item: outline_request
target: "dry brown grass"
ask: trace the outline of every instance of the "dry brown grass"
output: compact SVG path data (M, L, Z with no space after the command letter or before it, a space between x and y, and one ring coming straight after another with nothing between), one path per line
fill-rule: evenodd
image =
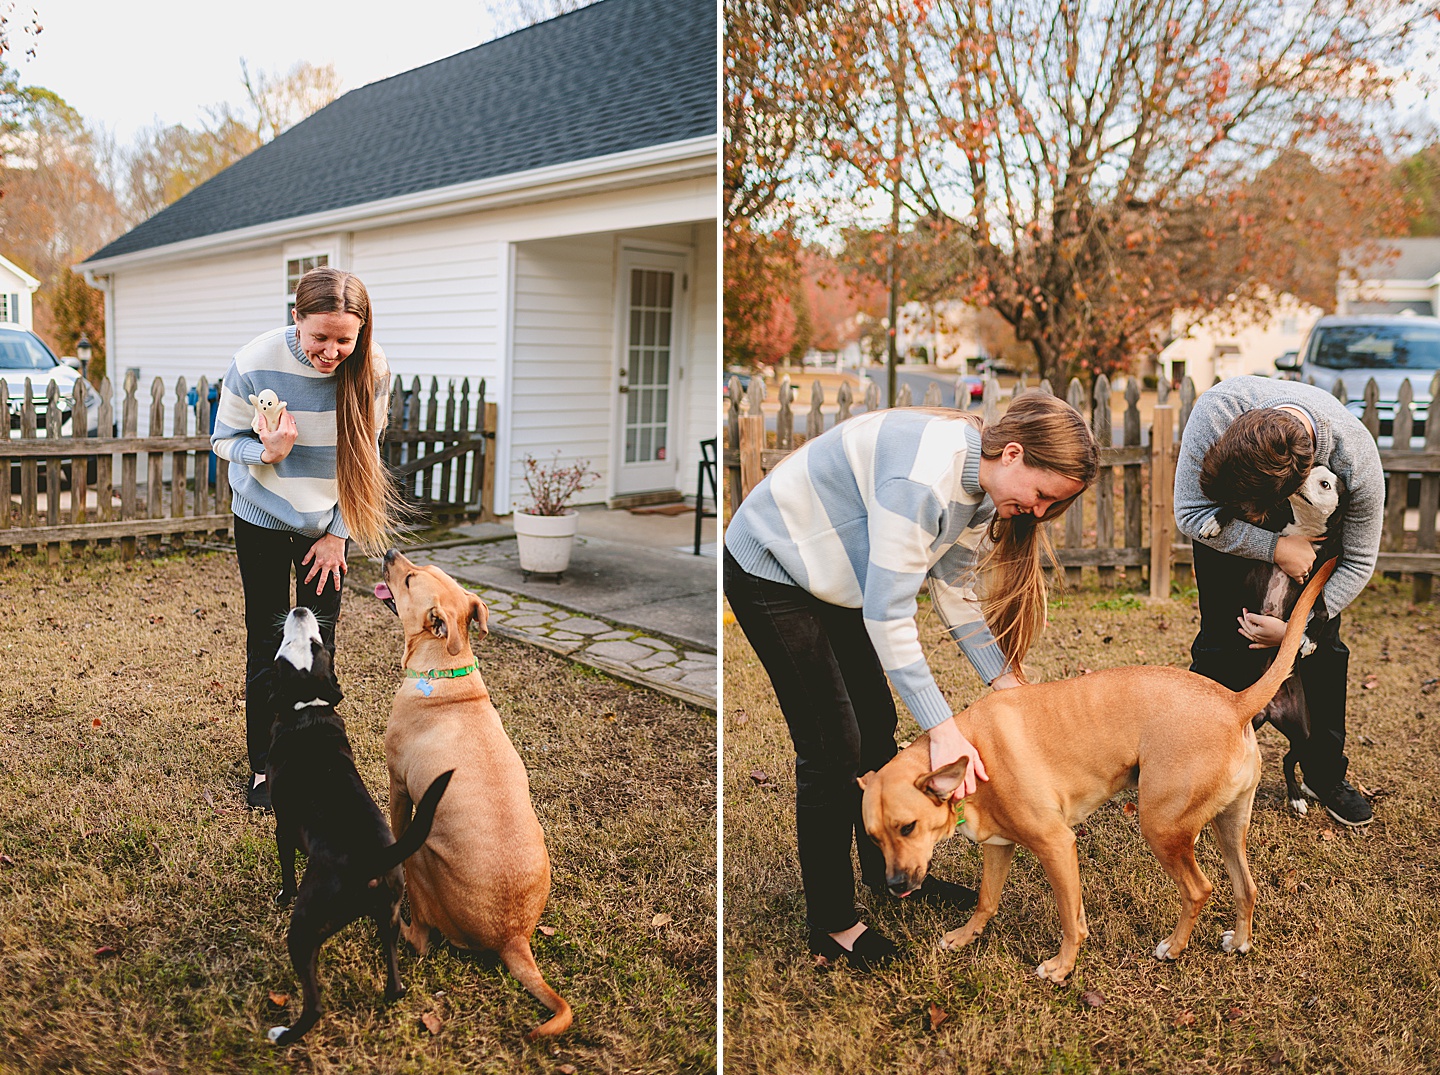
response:
M1270 728L1260 734L1265 766L1249 842L1252 869L1260 891L1256 949L1243 958L1225 957L1215 944L1233 910L1228 883L1209 831L1200 840L1200 863L1217 887L1189 949L1177 964L1160 964L1148 954L1173 926L1178 896L1118 803L1108 804L1089 819L1080 838L1081 874L1090 933L1071 983L1058 989L1033 977L1033 966L1058 948L1059 930L1051 891L1033 855L1019 851L995 921L976 945L952 954L936 951L939 933L960 923L925 906L871 900L868 919L909 946L914 957L875 976L815 969L803 943L803 906L794 858L793 752L767 680L736 626L725 627L725 1071L733 1073L932 1071L1081 1072L1434 1072L1440 1031L1440 796L1435 771L1440 749L1440 606L1410 607L1408 578L1402 587L1378 579L1346 614L1351 693L1348 724L1351 777L1377 794L1376 820L1367 834L1345 832L1316 809L1303 819L1288 813L1279 766L1284 740ZM1161 604L1088 587L1059 600L1032 667L1047 679L1130 663L1185 665L1198 614L1189 596ZM961 704L980 692L975 677L926 608L920 621L943 690ZM973 885L980 879L978 851L958 838L940 846L936 873ZM757 785L751 770L766 772L775 784ZM933 1030L930 1004L948 1016ZM1088 991L1104 999L1097 1008L1081 998ZM902 736L917 729L902 715Z
M99 1072L205 1071L555 1072L564 1063L586 1072L668 1072L713 1070L715 1053L714 721L648 690L632 689L520 644L491 637L476 650L511 737L526 763L553 864L553 890L534 949L546 977L576 1008L574 1029L554 1043L527 1046L522 1037L545 1013L494 959L442 949L421 960L402 944L401 968L411 993L395 1006L384 1005L382 960L372 927L357 922L327 943L320 958L325 1017L301 1044L281 1052L265 1041L265 1030L298 1014L300 992L283 945L288 916L272 904L279 881L271 817L243 809L243 604L233 557L216 554L134 561L91 554L50 569L30 559L0 567L5 675L0 681L0 853L0 1070ZM361 774L384 807L383 731L398 678L400 635L396 619L368 594L374 568L357 564L338 633L342 706ZM426 1014L440 1017L438 1034L421 1025ZM283 1010L267 997L289 995Z

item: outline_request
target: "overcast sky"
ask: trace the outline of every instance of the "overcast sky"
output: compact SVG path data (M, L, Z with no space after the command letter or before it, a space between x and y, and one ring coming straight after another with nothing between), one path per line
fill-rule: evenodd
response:
M213 4L200 0L20 0L11 18L12 51L6 57L19 71L22 84L41 86L58 93L88 121L105 125L126 146L138 130L157 121L196 126L206 105L244 100L239 61L244 56L251 70L281 75L299 61L334 65L347 91L473 47L496 35L483 0L245 0ZM36 58L24 57L25 42L14 33L15 19L34 6L44 29L36 41Z

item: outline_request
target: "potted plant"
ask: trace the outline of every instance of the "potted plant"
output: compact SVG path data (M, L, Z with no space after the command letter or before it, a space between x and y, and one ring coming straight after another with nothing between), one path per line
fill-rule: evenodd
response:
M531 506L514 511L512 522L516 533L521 569L526 573L561 574L568 565L578 525L578 514L568 504L576 494L598 482L602 476L589 469L588 459L562 464L558 450L550 461L544 462L527 453L523 460L523 476L530 494Z

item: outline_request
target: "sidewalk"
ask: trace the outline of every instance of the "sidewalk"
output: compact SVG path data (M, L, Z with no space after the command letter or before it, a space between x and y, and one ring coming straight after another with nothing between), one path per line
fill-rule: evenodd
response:
M717 705L717 624L718 590L714 519L703 520L701 555L693 555L694 512L670 516L581 508L579 531L570 566L559 581L522 575L512 527L507 522L454 527L455 539L412 550L421 563L434 563L476 591L490 608L490 630L540 646L625 681L665 693L714 713Z

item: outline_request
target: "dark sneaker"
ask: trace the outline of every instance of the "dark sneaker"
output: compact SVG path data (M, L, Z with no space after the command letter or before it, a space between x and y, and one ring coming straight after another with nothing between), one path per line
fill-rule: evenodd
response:
M1305 784L1301 785L1302 792L1307 796L1320 802L1335 821L1348 827L1361 827L1369 824L1373 818L1373 812L1369 803L1348 781L1342 779L1324 794L1318 794Z
M262 778L257 784L255 778L256 774L251 774L246 796L249 809L272 810L269 782Z
M899 956L900 950L893 942L872 928L867 927L856 939L851 949L844 949L829 933L811 929L807 945L812 954L823 957L832 964L843 959L855 970L865 972L884 966Z

